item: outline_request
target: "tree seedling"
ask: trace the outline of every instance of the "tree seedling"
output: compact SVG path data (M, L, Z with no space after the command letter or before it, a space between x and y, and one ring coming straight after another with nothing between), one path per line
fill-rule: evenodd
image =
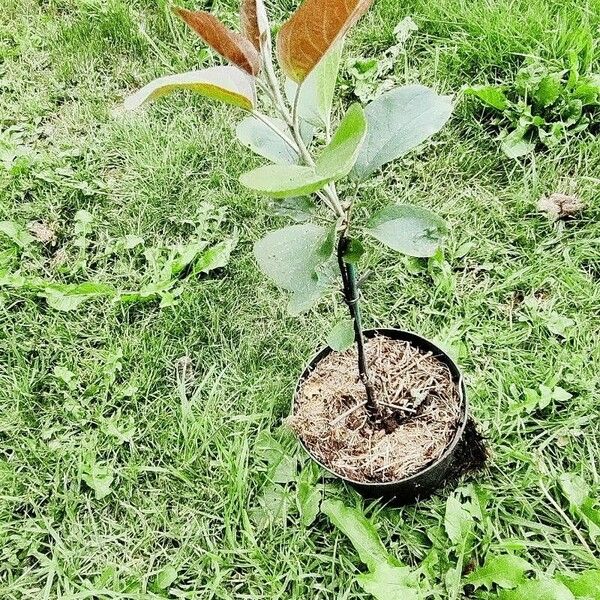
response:
M352 217L364 181L389 162L402 157L439 130L449 118L452 110L451 98L420 85L408 85L387 91L363 108L359 103L351 104L332 132L331 113L344 38L348 31L369 8L373 0L306 0L278 30L276 44L277 69L274 61L270 25L262 0L241 0L241 34L231 30L207 12L174 8L174 13L189 25L212 49L228 61L230 66L217 66L156 79L125 100L125 109L134 110L145 102L178 90L191 90L209 98L220 100L248 113L235 130L240 142L271 162L243 174L239 180L246 187L274 199L275 211L293 216L297 223L271 232L255 244L254 251L260 269L290 295L288 309L293 315L307 311L341 279L350 318L334 328L328 340L334 350L343 350L356 343L359 373L366 390L368 413L376 418L377 406L365 354L357 266L365 251L361 238L367 234L391 248L413 257L431 257L448 229L442 219L422 207L405 204L390 204L374 214L365 222L355 222Z

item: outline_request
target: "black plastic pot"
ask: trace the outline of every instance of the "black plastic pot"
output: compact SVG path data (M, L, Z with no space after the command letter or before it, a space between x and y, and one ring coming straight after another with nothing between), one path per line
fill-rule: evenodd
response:
M364 335L367 339L379 334L395 340L408 341L412 345L426 352L432 352L436 357L447 365L458 388L462 404L460 421L453 439L441 456L421 471L409 477L400 480L381 483L368 483L356 481L336 473L316 458L305 445L301 439L300 442L306 451L322 468L356 488L363 496L393 499L399 503L410 503L430 495L453 473L453 467L458 459L457 447L464 433L468 418L468 402L463 378L455 362L441 349L432 342L416 334L393 328L379 328L364 330ZM301 383L322 359L332 352L331 348L323 347L308 364L298 382L295 390L292 411L294 410Z

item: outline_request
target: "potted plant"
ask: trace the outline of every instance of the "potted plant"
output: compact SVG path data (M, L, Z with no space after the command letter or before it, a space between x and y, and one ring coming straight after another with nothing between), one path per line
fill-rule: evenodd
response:
M241 142L271 162L241 175L241 184L272 199L275 211L293 216L297 223L271 232L255 244L254 253L262 271L289 294L288 311L300 315L341 284L349 317L336 324L328 337L329 344L312 359L297 384L289 423L310 455L324 467L367 494L393 496L408 500L433 490L448 474L457 445L464 431L468 410L463 380L453 360L431 341L399 329L362 329L358 266L365 249L361 240L366 235L399 252L415 257L432 257L447 230L443 220L427 209L407 204L386 205L364 222L354 222L353 209L360 200L361 183L385 164L403 156L439 130L452 112L452 100L418 84L389 90L364 107L357 103L350 105L336 127L332 128L331 111L345 33L367 10L373 0L306 0L277 33L276 51L280 73L274 67L270 26L262 0L241 0L241 34L231 30L207 12L173 9L204 41L231 64L156 79L125 100L125 109L135 109L146 101L184 88L235 106L248 113L235 130Z

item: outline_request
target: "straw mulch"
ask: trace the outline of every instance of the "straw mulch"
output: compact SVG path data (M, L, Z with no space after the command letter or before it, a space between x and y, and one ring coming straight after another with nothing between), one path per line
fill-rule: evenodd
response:
M430 353L425 353L406 342L379 336L366 341L365 349L372 379L374 383L379 414L374 419L366 410L366 393L358 374L356 348L341 353L333 352L323 359L301 384L295 403L294 415L288 419L288 423L317 458L336 473L359 482L384 482L398 480L416 473L441 456L453 438L461 416L461 397L447 366Z

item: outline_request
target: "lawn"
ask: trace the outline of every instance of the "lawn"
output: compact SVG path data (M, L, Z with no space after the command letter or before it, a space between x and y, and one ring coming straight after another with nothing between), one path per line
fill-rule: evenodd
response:
M260 164L231 134L240 113L190 94L177 94L126 117L116 111L125 96L155 77L218 63L218 59L171 14L166 0L2 0L0 31L0 221L5 222L0 239L0 599L100 598L339 599L371 598L356 578L365 569L353 544L318 507L319 497L359 508L373 524L390 556L420 573L430 598L498 598L498 587L469 585L469 572L495 556L519 556L530 564L528 578L553 582L600 566L600 447L599 404L600 145L597 110L589 128L514 160L502 154L490 113L460 91L466 85L511 82L526 58L565 62L576 31L599 37L600 0L378 0L349 36L339 86L343 94L336 115L353 99L351 58L377 58L395 43L394 27L408 15L418 25L386 76L399 84L419 82L458 98L451 122L423 148L385 167L364 193L357 211L366 213L397 200L434 209L452 225L444 253L428 261L402 258L370 242L366 267L375 270L364 286L365 326L399 326L433 338L454 353L465 373L472 411L491 448L487 467L415 506L395 507L367 500L313 468L281 421L288 413L295 380L344 308L325 301L300 319L286 315L283 295L257 270L251 246L270 229L290 222L271 214L264 199L240 186L239 174ZM195 245L232 250L228 264L204 274L175 269L166 285L157 275L161 264ZM576 194L585 206L573 219L554 221L536 208L539 199L555 192ZM185 4L210 9L230 25L238 24L236 0ZM273 20L279 24L297 3L279 0L268 3ZM600 73L600 50L592 51L591 68ZM549 591L540 599L568 598Z

